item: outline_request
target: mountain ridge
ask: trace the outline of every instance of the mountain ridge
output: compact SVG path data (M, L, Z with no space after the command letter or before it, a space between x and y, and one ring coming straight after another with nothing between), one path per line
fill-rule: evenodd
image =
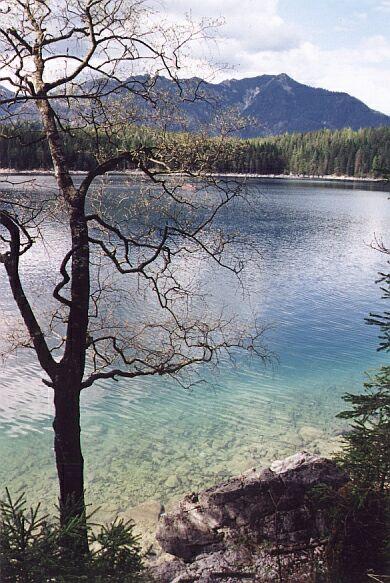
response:
M390 117L369 107L361 101L345 92L332 91L303 84L283 73L276 75L262 75L250 78L225 80L220 83L212 85L214 91L222 87L222 93L227 88L230 94L229 105L237 105L240 113L253 117L261 127L245 129L243 137L255 137L259 135L276 135L284 133L315 131L321 129L341 129L345 127L350 127L355 130L366 127L390 126Z
M360 100L344 92L332 91L303 84L284 73L276 75L265 74L241 79L226 79L217 83L208 82L196 77L181 80L188 94L197 89L203 98L198 101L190 99L180 105L180 111L186 115L188 129L194 131L205 126L212 126L214 115L223 111L234 111L249 122L239 131L235 135L246 138L276 135L288 133L316 131L322 129L336 130L348 127L354 130L367 127L390 126L390 116L370 108ZM151 82L151 90L158 99L159 92L167 94L170 99L178 99L178 87L172 79L161 76ZM146 82L149 78L144 75L128 79L128 85ZM149 110L143 99L139 98L137 104L144 112ZM125 90L117 89L113 88L119 100ZM0 87L0 92L4 91L8 96L9 90ZM177 129L172 122L172 129ZM34 114L31 108L32 119Z

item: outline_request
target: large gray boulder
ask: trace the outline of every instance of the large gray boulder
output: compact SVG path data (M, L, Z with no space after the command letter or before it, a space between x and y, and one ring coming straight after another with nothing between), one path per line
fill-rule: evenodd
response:
M180 581L191 575L194 581L208 581L207 576L220 570L233 573L238 564L247 572L250 565L256 571L256 563L264 565L272 554L302 553L307 549L323 546L330 526L325 515L310 502L313 488L321 484L336 490L348 481L347 476L330 460L303 451L284 460L274 462L269 468L258 471L254 469L211 488L187 496L175 506L171 512L161 517L156 537L164 551L177 558L159 568L159 581ZM267 567L269 573L281 566L271 558Z

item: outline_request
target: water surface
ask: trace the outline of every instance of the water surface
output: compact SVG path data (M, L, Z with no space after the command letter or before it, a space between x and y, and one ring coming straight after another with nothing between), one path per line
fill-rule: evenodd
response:
M276 357L268 366L255 359L222 360L218 369L203 367L202 376L207 382L187 392L169 378L155 378L109 383L84 391L82 402L83 445L87 471L87 498L94 505L102 505L102 518L108 518L148 499L166 501L183 493L203 487L253 466L258 466L307 446L312 451L327 454L338 446L341 423L334 418L342 405L340 397L345 391L360 391L365 372L383 364L384 356L376 352L377 330L364 324L364 317L371 311L383 309L379 288L373 284L386 259L369 246L374 237L390 232L390 206L383 188L364 184L332 184L250 179L248 188L257 210L249 215L236 206L224 219L238 225L261 253L261 259L247 274L246 283L250 291L250 304L230 278L224 279L220 272L198 271L197 277L210 282L214 305L228 302L245 315L253 312L259 315L261 322L270 326L263 340ZM47 506L54 502L57 494L52 445L52 410L50 390L42 385L39 368L32 354L20 352L9 358L1 368L0 385L0 484L15 493L26 491L31 501L42 499ZM37 306L54 274L65 240L63 231L55 230L49 234L47 245L33 250L22 264L23 277L27 287L37 293ZM0 306L2 335L15 328L16 314L4 273L0 270ZM117 175L110 185L113 195L128 188ZM42 189L52 185L51 178L40 178Z

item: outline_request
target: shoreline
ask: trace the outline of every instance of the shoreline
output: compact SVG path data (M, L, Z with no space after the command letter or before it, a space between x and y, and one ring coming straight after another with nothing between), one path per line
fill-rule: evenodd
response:
M279 174L234 173L213 173L209 176L216 176L236 178L252 178L278 180L287 180L323 182L329 181L340 182L352 182L377 183L386 182L386 178L364 177L358 177L342 175L311 175ZM41 169L31 170L21 170L0 168L0 176L14 175L41 176L54 176L54 171ZM138 170L126 170L124 171L113 171L106 174L109 175L128 175L132 176L143 175L143 172ZM72 170L70 174L77 175L86 175L88 171L78 170ZM175 175L181 175L179 172Z
M357 177L342 175L343 176L333 175L315 175L273 174L257 174L247 173L243 174L235 173L220 173L219 176L236 177L256 178L265 179L290 180L305 181L319 181L354 182L384 182L386 178L364 177Z

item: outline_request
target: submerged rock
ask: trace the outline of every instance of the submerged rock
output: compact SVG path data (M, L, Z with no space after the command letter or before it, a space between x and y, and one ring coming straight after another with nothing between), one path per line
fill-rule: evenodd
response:
M153 500L149 500L131 508L127 510L127 518L132 520L138 525L157 525L160 516L163 512L164 508L161 502Z
M306 425L305 425L300 428L300 429L298 433L301 439L306 443L311 442L324 436L324 432L318 428Z
M172 474L166 479L165 484L167 487L172 489L176 488L180 485L180 481L179 477L175 474Z
M164 508L160 501L150 500L138 505L127 509L124 513L123 517L127 520L132 519L135 524L135 533L142 535L141 541L144 551L154 547L155 543L155 534L159 519L164 510Z
M337 489L347 482L347 476L330 460L304 451L288 458L272 463L269 468L258 471L254 469L208 489L187 496L168 513L161 517L156 537L164 551L175 557L154 567L154 576L162 583L186 581L240 581L244 578L259 581L272 581L280 579L280 570L293 570L294 574L298 573L310 557L316 556L316 562L321 567L321 558L329 528L326 518L319 509L314 509L308 500L308 495L314 486L324 484L333 489ZM306 581L305 577L295 580Z

